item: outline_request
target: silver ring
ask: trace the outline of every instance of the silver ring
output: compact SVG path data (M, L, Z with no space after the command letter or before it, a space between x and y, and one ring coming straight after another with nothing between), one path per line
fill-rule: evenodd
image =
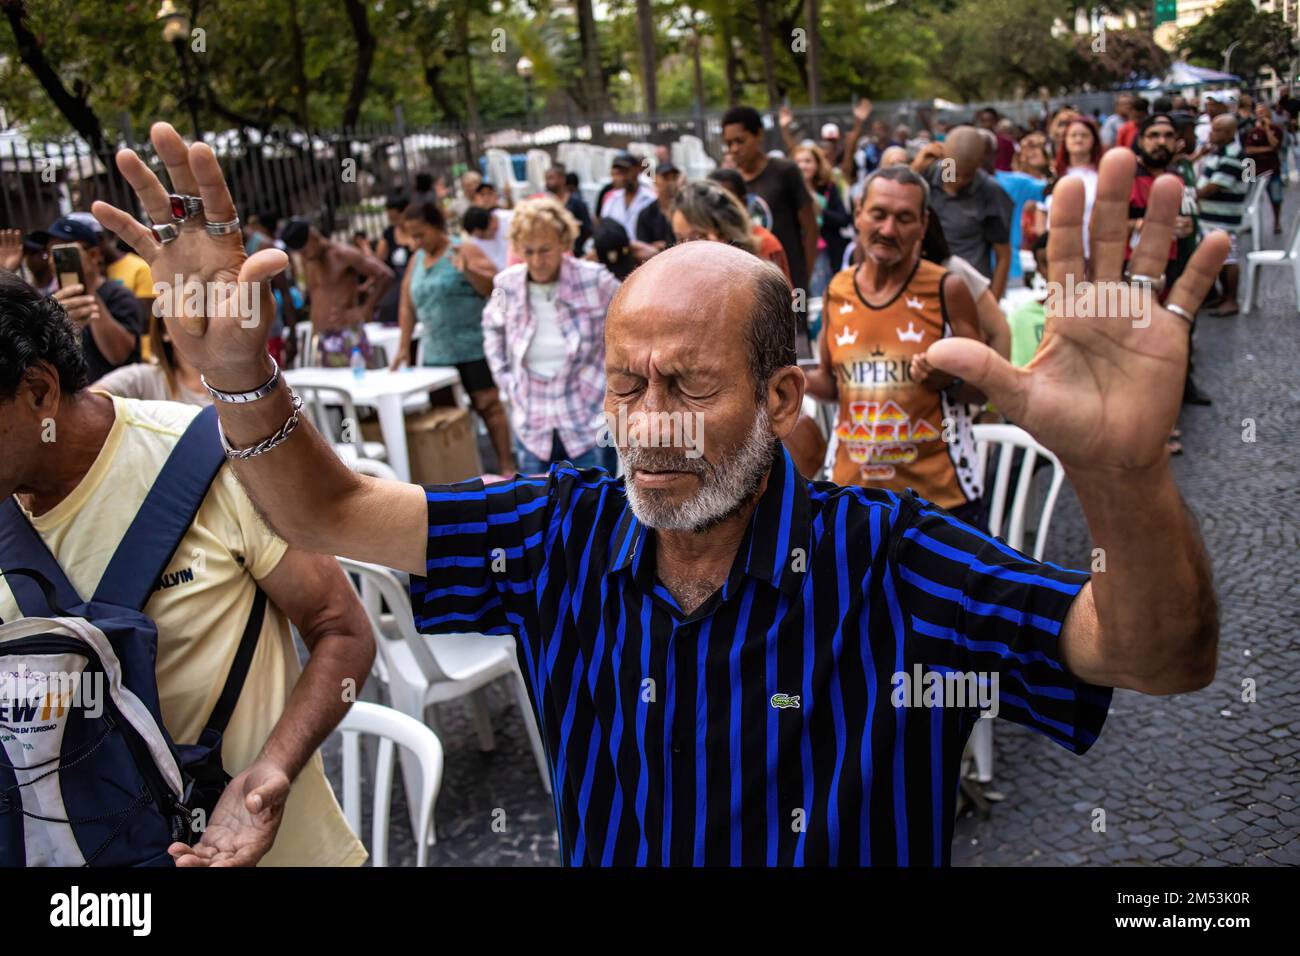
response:
M153 224L151 227L151 232L155 240L164 245L176 240L180 234L179 225L175 222L162 224Z
M203 200L197 196L178 194L169 194L168 199L174 221L182 222L203 215Z
M1156 277L1140 274L1129 274L1129 281L1142 283L1150 285L1157 285L1161 282L1161 277Z
M237 216L230 220L225 222L205 222L204 227L208 234L215 236L222 236L240 232L241 224Z
M1165 308L1169 311L1185 320L1189 323L1194 323L1195 317L1187 312L1188 311L1175 303L1166 303Z

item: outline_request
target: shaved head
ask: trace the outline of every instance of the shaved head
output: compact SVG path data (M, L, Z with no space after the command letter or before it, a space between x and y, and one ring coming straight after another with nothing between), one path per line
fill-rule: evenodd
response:
M1228 112L1213 118L1211 125L1211 140L1219 145L1226 145L1235 139L1238 129L1238 122L1234 114Z
M954 160L958 177L969 177L982 166L987 146L981 131L971 126L961 126L949 132L944 141L945 157Z

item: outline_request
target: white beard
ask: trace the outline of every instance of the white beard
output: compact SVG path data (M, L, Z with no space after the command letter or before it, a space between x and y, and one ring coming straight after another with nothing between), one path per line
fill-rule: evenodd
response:
M766 408L759 407L750 431L735 451L724 457L715 467L702 458L692 459L676 455L669 458L655 454L656 450L633 447L617 449L626 479L625 488L629 504L636 518L647 527L659 530L701 533L714 527L735 513L755 495L770 469L774 453L774 441ZM674 468L700 475L701 486L681 505L672 504L658 491L645 491L636 485L632 473L637 466L664 465L670 462Z

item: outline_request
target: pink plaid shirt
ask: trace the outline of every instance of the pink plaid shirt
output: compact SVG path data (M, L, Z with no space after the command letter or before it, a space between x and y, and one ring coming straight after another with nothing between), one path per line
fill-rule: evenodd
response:
M557 429L568 456L576 457L595 447L604 420L605 356L604 336L606 311L620 283L602 264L565 256L561 264L556 297L557 318L567 345L568 364L549 380L536 375L522 363L538 324L528 308L527 266L521 263L505 269L494 278L494 290L483 310L484 352L498 387L510 404L512 429L524 448L545 461L552 450L552 431Z

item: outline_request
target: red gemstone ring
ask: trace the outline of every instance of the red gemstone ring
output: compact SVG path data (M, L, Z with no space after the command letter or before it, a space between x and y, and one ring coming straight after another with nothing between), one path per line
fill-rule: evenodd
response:
M169 194L168 198L171 214L174 220L182 222L193 217L203 215L203 203L200 197L188 195Z

